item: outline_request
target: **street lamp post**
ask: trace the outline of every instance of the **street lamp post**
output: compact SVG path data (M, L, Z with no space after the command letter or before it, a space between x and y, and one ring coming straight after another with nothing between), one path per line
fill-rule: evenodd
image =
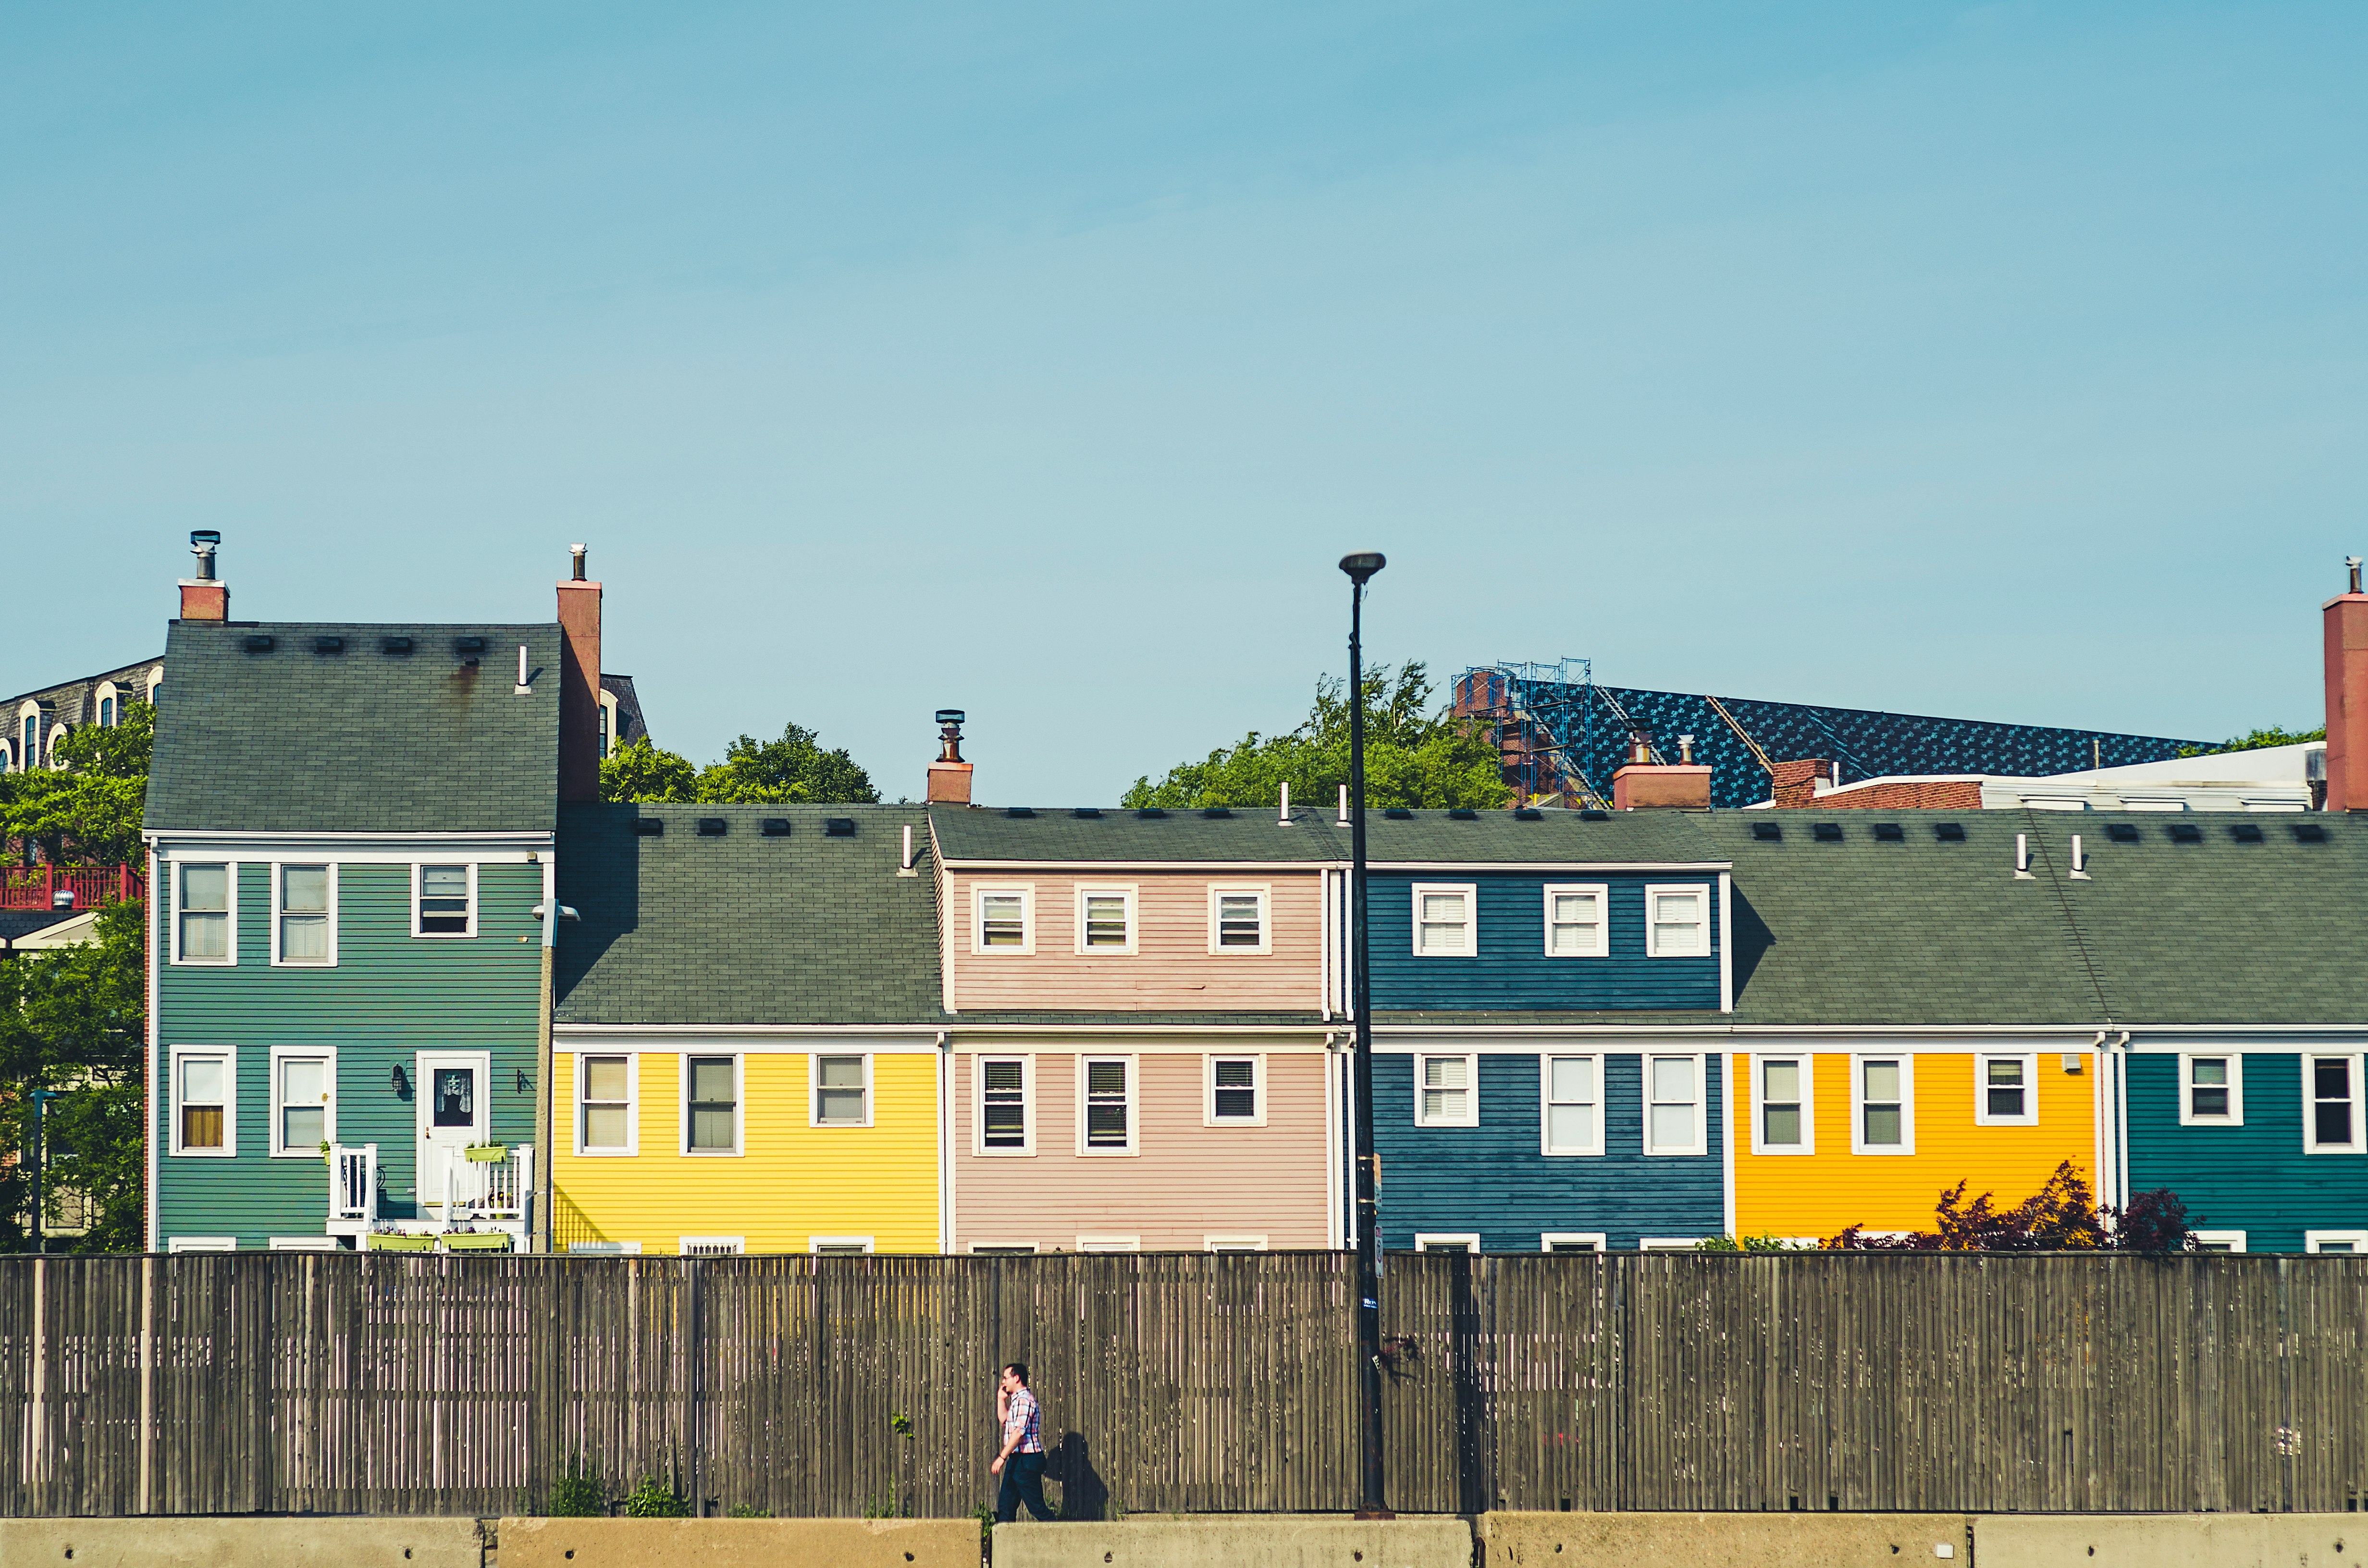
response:
M1364 709L1361 682L1361 603L1365 584L1387 563L1380 552L1343 556L1338 567L1352 582L1352 614L1349 643L1351 872L1350 877L1350 1001L1353 1025L1354 1174L1358 1256L1358 1323L1360 1371L1360 1517L1391 1517L1385 1504L1381 1418L1382 1369L1380 1330L1381 1241L1378 1216L1378 1171L1373 1135L1372 1035L1367 908L1366 796L1364 770Z
M32 1249L37 1255L46 1252L43 1230L43 1181L45 1160L44 1118L47 1104L58 1097L54 1090L34 1089L28 1096L33 1107L33 1137L30 1161Z

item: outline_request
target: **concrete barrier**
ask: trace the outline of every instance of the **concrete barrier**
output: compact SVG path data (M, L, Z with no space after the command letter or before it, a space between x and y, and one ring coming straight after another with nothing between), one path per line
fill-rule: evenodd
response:
M2252 1515L2193 1515L1984 1516L1975 1522L1975 1544L1982 1568L2337 1568L2368 1553L2368 1516L2356 1514Z
M507 1517L499 1521L499 1568L979 1568L981 1530L975 1519L677 1519Z
M467 1517L145 1517L0 1519L0 1568L481 1568L484 1543L478 1520Z
M1470 1527L1462 1517L1428 1516L1361 1522L1344 1516L1253 1515L1249 1516L1138 1516L1122 1521L997 1525L993 1531L993 1568L1471 1568L1473 1538Z
M1491 1513L1482 1516L1478 1528L1486 1568L1907 1568L1907 1564L1951 1561L1962 1565L1972 1557L1973 1519L1954 1514L1719 1513Z

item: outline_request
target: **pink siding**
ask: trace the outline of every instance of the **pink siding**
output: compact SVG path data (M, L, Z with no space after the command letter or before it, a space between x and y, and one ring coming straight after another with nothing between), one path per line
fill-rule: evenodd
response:
M1070 872L992 874L965 870L953 873L942 919L947 951L948 1008L957 1011L1029 1010L1315 1012L1323 1006L1321 880L1315 871L1260 871L1241 874L1124 871L1082 876ZM1209 895L1211 887L1269 887L1270 953L1209 953ZM1076 892L1080 885L1137 889L1137 951L1132 955L1077 953ZM975 951L973 889L980 885L1033 887L1036 925L1033 954Z
M1266 1051L1267 1124L1259 1128L1203 1126L1204 1059L1200 1051L1138 1052L1136 1154L1079 1154L1076 1053L1034 1051L1034 1153L983 1155L975 1151L975 1064L979 1055L1028 1054L1024 1045L1009 1052L962 1051L954 1062L954 1249L1030 1241L1042 1250L1073 1250L1080 1235L1136 1235L1143 1250L1202 1250L1211 1234L1264 1234L1271 1250L1327 1246L1325 1052Z

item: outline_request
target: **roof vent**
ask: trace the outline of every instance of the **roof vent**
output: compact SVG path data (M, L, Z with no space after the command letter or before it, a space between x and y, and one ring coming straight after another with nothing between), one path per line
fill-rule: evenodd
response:
M825 818L824 829L825 836L854 836L856 832L855 819L844 817Z
M1413 810L1402 807L1388 807L1383 812L1385 818L1395 820L1411 820L1414 816Z
M1841 825L1837 823L1816 823L1812 826L1813 839L1822 843L1840 843L1844 836Z
M1602 822L1610 820L1610 812L1596 808L1582 809L1578 815L1583 822Z
M634 834L643 836L658 836L664 834L664 819L650 817L636 817L632 825Z
M1026 819L1035 817L1037 813L1033 808L1022 806L1011 806L1006 808L1004 813L1008 819Z
M2229 831L2231 839L2237 843L2256 844L2263 842L2263 832L2259 824L2238 824L2231 825Z
M2327 834L2324 824L2313 823L2293 824L2293 832L2296 842L2313 844L2327 842Z
M1963 824L1952 822L1935 824L1935 836L1937 841L1943 842L1962 843L1966 839Z
M1751 834L1754 841L1770 842L1780 842L1782 836L1781 824L1762 821L1751 823Z
M383 654L401 656L409 655L414 650L414 639L403 636L388 636L381 639L380 646Z
M244 638L243 644L245 651L251 653L271 652L275 645L275 638L269 634L249 634Z
M319 636L314 639L313 647L315 653L319 654L342 653L344 643L341 636Z
M1541 809L1531 807L1521 807L1515 810L1512 814L1516 821L1534 822L1543 820L1543 812Z
M1104 815L1102 809L1091 807L1080 807L1072 809L1070 814L1073 818L1084 820L1100 820Z
M2203 841L2200 825L2190 823L2170 824L2168 828L2169 836L2174 843L2193 844Z
M454 640L453 647L456 653L464 657L472 657L483 654L486 646L486 639L480 637L461 637Z
M722 836L727 834L727 820L720 817L701 817L697 820L697 834L701 836Z
M1205 819L1224 819L1230 818L1235 814L1229 808L1222 806L1213 806L1201 809L1200 814Z
M1155 807L1144 807L1136 809L1134 815L1140 820L1156 820L1167 818L1167 814L1165 809Z
M1880 842L1904 842L1904 827L1896 823L1881 823L1873 825L1873 837Z
M2134 844L2140 841L2140 834L2136 825L2124 823L2108 824L2107 834L2110 841L2116 843Z
M791 825L790 819L776 817L763 818L760 824L760 835L767 837L784 837L791 835Z
M1460 821L1475 821L1478 817L1475 810L1468 808L1452 808L1447 814L1450 819Z

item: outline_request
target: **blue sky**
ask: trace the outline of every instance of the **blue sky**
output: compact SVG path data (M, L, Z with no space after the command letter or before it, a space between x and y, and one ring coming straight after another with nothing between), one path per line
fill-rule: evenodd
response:
M0 687L19 690L158 648L190 528L220 528L238 615L268 619L541 619L577 539L609 587L608 666L637 676L659 741L700 759L793 718L853 750L891 796L917 792L938 706L967 708L985 800L1106 802L1137 775L1304 715L1314 677L1344 665L1344 550L1386 550L1368 618L1376 656L1465 665L1585 654L1613 683L2192 736L2320 719L2317 608L2368 540L2358 476L2367 419L2368 10L2357 6L580 6L0 7L0 534L8 543Z

